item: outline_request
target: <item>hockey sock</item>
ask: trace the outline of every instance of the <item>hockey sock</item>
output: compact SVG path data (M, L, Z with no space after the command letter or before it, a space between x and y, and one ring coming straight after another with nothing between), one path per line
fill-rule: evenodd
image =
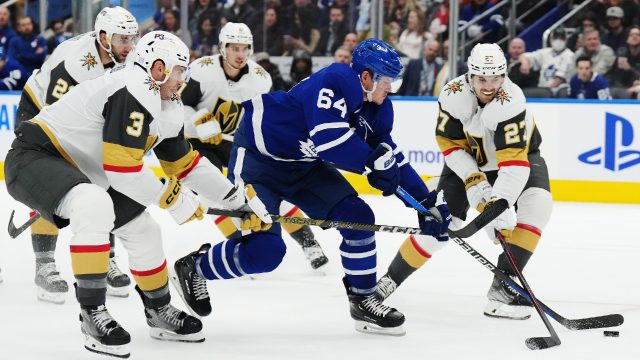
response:
M168 284L168 272L166 264L166 259L160 265L154 268L148 269L130 269L136 283L142 291L147 292L151 292L156 291L164 287ZM167 292L168 294L168 287Z
M293 234L298 232L299 230L303 228L303 225L297 224L284 223L280 225L282 226L282 228L288 233L293 236ZM297 207L293 207L290 211L285 214L284 215L284 216L289 217L297 217L301 218L305 216L304 215L301 210ZM296 237L293 238L300 243Z
M106 282L109 260L109 250L110 246L108 243L100 245L71 245L71 262L74 275L77 281L76 286L76 296L79 303L85 306L95 306L105 304L107 282Z
M222 233L225 238L230 239L235 239L241 237L241 232L237 228L230 217L223 216L219 216L215 220L216 225Z
M351 286L350 290L353 294L366 296L371 294L375 291L376 281L376 264L377 256L375 239L374 235L364 239L354 240L343 239L340 249L342 264L346 275L346 279Z
M40 218L31 225L32 241L32 245L37 264L50 262L54 262L54 256L58 234L58 230L56 226L43 218Z
M430 259L432 255L421 247L417 242L416 238L412 234L404 241L389 267L388 274L391 278L398 286L414 272L425 264Z
M534 226L518 223L514 229L512 235L509 239L508 244L509 248L513 254L517 264L521 271L526 265L535 250L541 236L541 231ZM511 275L515 275L515 273L511 267L504 253L499 256L497 265L500 269Z
M109 258L113 258L115 255L115 249L114 251L115 245L115 237L113 234L109 234L110 249Z
M157 289L153 290L143 290L138 286L136 286L136 289L140 294L143 299L144 306L147 308L156 309L166 305L170 303L171 299L168 282L165 285Z
M208 251L197 258L195 266L198 274L209 280L220 279L229 279L243 276L249 274L269 272L275 269L281 262L286 252L286 247L282 238L272 233L260 232L251 234L238 239L229 239L213 246Z

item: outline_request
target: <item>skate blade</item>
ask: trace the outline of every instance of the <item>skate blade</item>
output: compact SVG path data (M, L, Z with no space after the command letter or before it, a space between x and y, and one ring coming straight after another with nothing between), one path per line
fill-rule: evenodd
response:
M200 320L202 320L203 317L193 310L185 299L181 284L179 279L173 267L169 267L169 278L172 284L178 293L182 301L186 307L189 313Z
M404 336L406 333L402 325L396 327L384 328L371 323L355 320L355 330L364 333L381 335L394 336Z
M108 284L107 285L107 293L106 293L108 296L125 298L129 296L129 286L118 287L114 287Z
M95 353L116 357L121 358L129 358L130 354L128 344L123 345L111 346L102 344L92 337L85 334L85 338L84 347L88 350Z
M489 300L489 302L485 308L484 315L489 317L505 319L516 320L525 320L530 318L531 316L530 312L531 308L527 306L518 306L508 305L498 301L493 300Z
M38 286L37 289L37 299L40 301L56 304L60 305L65 303L65 296L66 292L58 292L60 293L49 292L43 289Z
M150 328L150 336L155 339L163 341L185 342L190 343L200 343L205 341L204 335L201 331L196 333L183 335L172 332L164 329L156 328Z

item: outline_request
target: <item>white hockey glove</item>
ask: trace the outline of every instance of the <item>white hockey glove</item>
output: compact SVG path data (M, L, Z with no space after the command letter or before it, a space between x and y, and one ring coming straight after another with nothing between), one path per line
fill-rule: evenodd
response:
M178 224L183 224L197 218L199 220L203 219L204 209L197 196L191 190L184 188L180 182L174 176L168 179L161 178L163 185L157 199L158 204L160 208L167 210Z
M506 241L508 241L512 234L513 230L517 224L517 218L516 213L513 206L511 206L502 213L490 223L485 227L485 229L490 239L492 239L496 244L499 243L495 233L496 231L500 232ZM479 204L479 211L483 211L487 206L491 204L497 200L497 198L493 198L485 204Z
M192 120L195 126L198 137L201 142L216 145L220 144L223 136L220 125L214 114L206 109L201 109L192 116Z
M492 187L488 182L484 173L480 172L476 172L471 174L465 181L465 188L467 196L468 201L471 207L476 209L481 212L479 205L487 203L491 197Z
M255 231L268 230L272 224L272 220L264 204L259 198L252 185L249 184L244 187L244 193L236 185L226 197L221 201L221 205L232 210L239 210L248 212L243 218L231 218L235 225L240 231Z

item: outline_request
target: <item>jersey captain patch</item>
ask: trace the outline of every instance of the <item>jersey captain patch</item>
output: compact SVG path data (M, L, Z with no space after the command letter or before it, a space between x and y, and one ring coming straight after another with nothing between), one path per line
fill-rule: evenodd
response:
M496 101L498 101L503 105L505 101L508 102L510 102L512 97L503 89L501 87L497 92L495 96Z
M462 85L463 85L461 80L457 80L459 81L455 81L448 84L447 85L444 90L445 91L447 92L447 95L449 95L453 93L461 92L462 90Z
M152 77L147 77L144 82L145 85L149 85L149 90L153 91L154 95L156 95L158 94L160 90L160 86L157 83L157 82L152 79L150 78Z
M83 68L85 65L87 68L87 70L90 70L97 65L97 62L95 57L89 52L87 54L82 57L84 58L80 60L82 63Z

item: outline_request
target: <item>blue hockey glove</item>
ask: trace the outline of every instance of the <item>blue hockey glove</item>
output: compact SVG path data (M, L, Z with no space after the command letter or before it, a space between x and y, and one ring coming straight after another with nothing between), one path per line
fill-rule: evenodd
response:
M447 233L448 228L452 218L450 211L444 197L442 189L439 193L432 192L424 199L420 203L430 211L431 215L424 215L418 212L419 226L423 232L434 237L439 241L445 241L449 240Z
M392 148L387 143L381 143L370 153L366 161L365 166L367 178L371 186L382 191L384 196L389 196L394 194L399 185L400 176L396 161Z

